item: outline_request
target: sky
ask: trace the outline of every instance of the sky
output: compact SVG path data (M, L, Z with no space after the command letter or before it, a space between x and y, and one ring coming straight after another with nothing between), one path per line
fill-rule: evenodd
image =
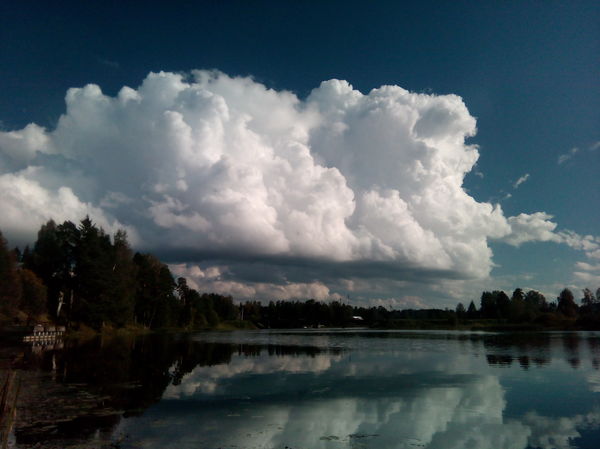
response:
M32 243L41 224L49 219L78 221L88 215L109 234L124 227L135 250L152 252L199 290L231 294L236 300L341 299L352 304L391 307L451 307L478 301L482 290L536 289L552 300L563 289L600 288L600 3L594 1L548 2L215 2L42 2L24 1L0 3L0 230L13 246Z

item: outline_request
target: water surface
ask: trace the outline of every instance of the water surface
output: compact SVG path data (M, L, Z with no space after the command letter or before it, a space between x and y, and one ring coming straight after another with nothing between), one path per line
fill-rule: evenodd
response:
M306 330L302 331L254 331L223 333L201 333L188 336L151 336L135 339L112 339L42 351L25 350L17 361L26 390L19 406L14 445L25 448L42 442L42 447L195 448L291 448L295 449L422 448L456 449L595 448L600 447L600 332L499 334L441 331L415 332L400 331Z

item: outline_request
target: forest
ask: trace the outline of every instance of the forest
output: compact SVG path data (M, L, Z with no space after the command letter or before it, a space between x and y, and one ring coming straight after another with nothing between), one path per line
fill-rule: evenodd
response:
M124 231L119 231L111 238L87 217L77 226L68 220L58 225L52 220L41 226L33 248L25 247L22 252L17 248L9 250L5 239L0 236L0 313L6 321L31 321L45 317L51 321L72 328L84 325L97 330L107 327L121 328L130 325L151 329L178 328L201 328L216 327L220 322L237 319L238 310L231 297L215 294L201 294L188 286L185 277L175 280L168 266L151 254L133 253Z
M213 329L225 324L235 327L280 328L359 327L392 328L568 328L591 329L600 328L600 288L594 293L588 288L584 289L578 304L572 291L565 287L554 301L548 301L539 291L516 288L510 297L503 291L483 291L478 306L472 300L467 307L461 302L453 309L420 309L392 310L381 307L363 307L346 304L342 301L291 300L263 301L259 298L236 305L232 297L210 292L197 292L183 277L175 278L167 265L151 254L134 252L130 246L125 231L118 231L112 238L87 217L77 225L69 221L57 225L52 219L40 227L34 246L10 249L0 231L0 325L23 325L41 321L48 321L75 329L84 326L97 330L111 328L136 327L142 329L177 329L184 330Z

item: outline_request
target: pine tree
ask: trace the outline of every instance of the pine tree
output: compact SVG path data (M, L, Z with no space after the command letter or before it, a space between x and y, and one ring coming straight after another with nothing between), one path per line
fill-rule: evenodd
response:
M477 317L478 313L477 309L474 303L474 301L471 301L468 307L467 312L467 316L469 319L473 319Z
M74 295L73 315L75 319L98 329L106 323L114 322L118 313L113 296L113 260L110 239L103 230L97 228L87 216L79 225L79 241L76 250L76 263L74 269L75 278L74 283L75 290Z
M135 305L136 283L136 266L133 261L133 254L127 240L127 233L123 230L118 230L114 237L112 278L113 286L112 284L114 306L112 311L113 315L113 322L119 326L122 326L133 321Z

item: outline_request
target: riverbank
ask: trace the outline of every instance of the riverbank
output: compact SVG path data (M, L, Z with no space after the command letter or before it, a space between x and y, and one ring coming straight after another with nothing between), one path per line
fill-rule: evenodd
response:
M84 325L79 325L77 329L72 329L68 330L65 337L68 339L84 339L99 336L137 336L150 334L181 333L190 333L206 331L222 331L245 330L252 330L257 328L254 324L248 321L236 320L230 320L221 322L215 326L211 327L196 328L178 327L172 327L152 329L143 326L135 325L129 325L119 328L109 326L105 326L97 330Z
M380 321L361 328L380 330L451 330L481 332L527 332L600 330L600 323L565 318L546 322L517 323L501 320L486 319L462 320L433 319L429 320L403 319ZM155 334L181 334L201 332L224 332L240 330L256 330L261 328L250 321L242 320L221 321L217 326L199 328L171 327L152 329L137 325L128 325L120 328L109 326L104 326L99 329L94 329L82 324L73 327L65 332L63 339L67 341L87 340L98 337L134 337ZM0 341L22 342L24 336L31 332L32 326L6 326L0 326ZM346 326L334 326L338 328L352 329L357 326L350 324ZM305 327L290 327L280 329L302 329ZM326 330L331 327L325 326L320 329Z
M506 332L570 331L587 331L600 330L600 324L596 321L588 321L565 317L561 319L555 319L543 321L527 322L516 323L505 320L483 319L465 320L419 320L403 319L383 321L375 323L371 328L381 330L452 330L475 331Z
M206 331L219 331L250 330L259 329L250 321L232 320L230 321L224 321L212 327L196 328L174 327L151 329L143 326L135 325L129 325L122 327L104 326L99 329L94 329L83 324L79 324L68 329L61 335L59 339L68 341L87 340L99 337L134 337L152 334L173 334L192 333ZM30 335L33 331L34 325L15 325L4 322L0 324L0 342L8 343L21 343L26 336Z

